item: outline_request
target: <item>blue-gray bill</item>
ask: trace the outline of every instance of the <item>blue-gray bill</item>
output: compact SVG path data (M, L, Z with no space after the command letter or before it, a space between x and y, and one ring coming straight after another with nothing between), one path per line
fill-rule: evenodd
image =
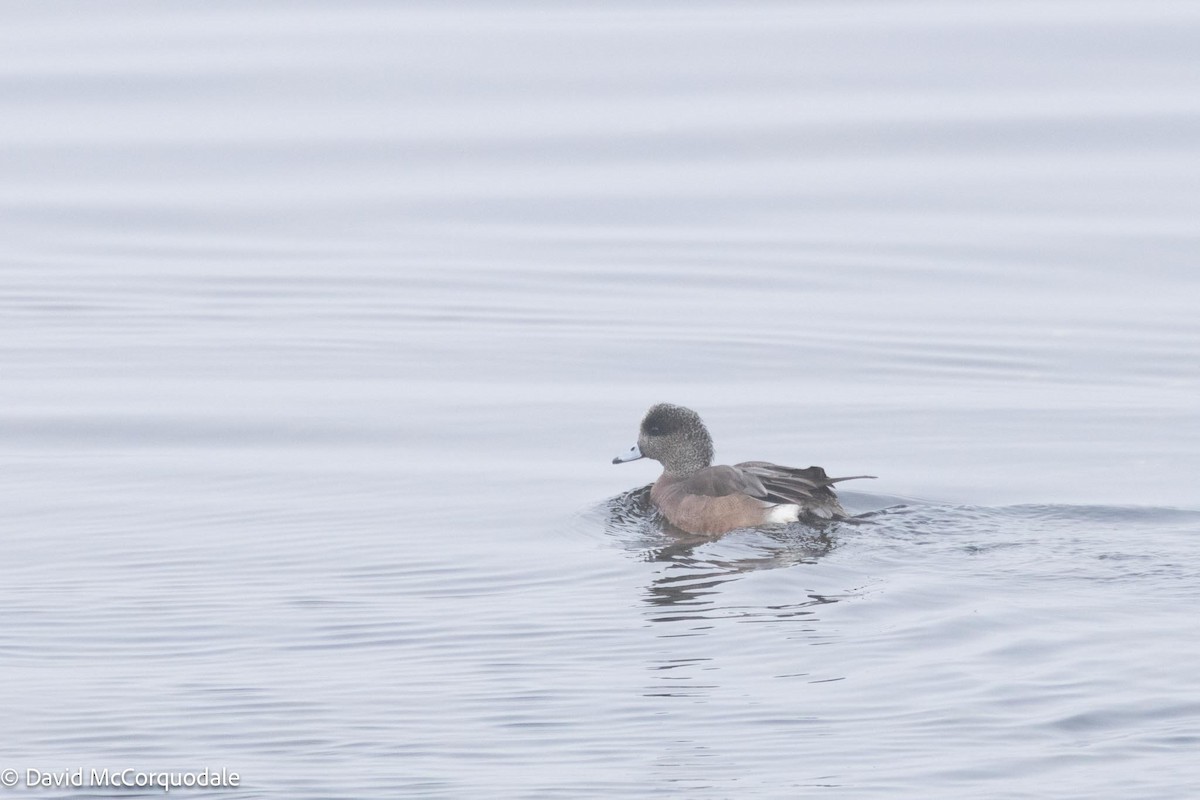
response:
M614 464L623 463L643 458L644 456L637 444L634 444L629 450L614 457L612 463Z

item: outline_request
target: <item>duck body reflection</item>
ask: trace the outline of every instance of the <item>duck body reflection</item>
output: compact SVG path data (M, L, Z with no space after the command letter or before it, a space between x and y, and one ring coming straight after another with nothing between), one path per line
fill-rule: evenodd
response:
M664 566L649 585L646 600L649 605L675 608L680 614L658 617L659 621L710 615L731 616L741 614L737 609L718 609L713 600L721 585L746 573L815 563L836 548L838 532L848 526L863 524L867 516L830 521L801 522L715 534L701 534L684 531L672 525L651 500L651 486L643 486L614 497L606 502L606 532L621 542L626 550L637 552L642 559ZM800 599L758 610L776 617L788 616L810 606L833 602L836 598L807 594Z

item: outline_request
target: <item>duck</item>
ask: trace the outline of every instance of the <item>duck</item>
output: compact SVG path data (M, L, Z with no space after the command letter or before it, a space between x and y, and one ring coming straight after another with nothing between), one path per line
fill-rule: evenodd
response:
M683 406L660 402L649 409L642 420L636 445L612 459L614 465L647 458L660 462L664 471L651 487L650 500L672 526L690 534L716 536L738 529L802 521L819 522L850 518L831 486L842 481L875 478L869 475L830 478L821 466L801 468L783 466L764 461L748 461L730 465L713 465L714 449L711 435L698 413Z

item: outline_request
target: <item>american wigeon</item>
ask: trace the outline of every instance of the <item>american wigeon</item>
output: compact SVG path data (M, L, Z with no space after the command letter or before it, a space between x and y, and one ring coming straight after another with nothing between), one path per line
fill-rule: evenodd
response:
M829 478L822 467L793 468L760 461L745 462L734 465L711 466L714 454L711 436L697 413L687 408L664 403L652 406L642 421L637 443L627 452L612 459L615 464L647 457L659 461L665 470L651 488L651 500L671 524L689 533L715 535L739 528L797 521L805 517L821 520L847 518L847 513L838 501L831 485L840 481L874 476Z

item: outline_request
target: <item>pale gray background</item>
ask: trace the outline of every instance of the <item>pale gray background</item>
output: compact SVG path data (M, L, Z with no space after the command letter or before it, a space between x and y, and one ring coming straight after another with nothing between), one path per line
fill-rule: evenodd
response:
M0 595L0 767L237 768L245 786L228 797L942 797L1181 798L1197 786L1200 412L1200 7L1191 2L669 4L42 3L0 5L0 535L5 559ZM847 498L859 510L910 498L910 506L864 528L740 533L694 550L680 549L647 518L616 519L605 501L655 477L649 462L611 467L649 403L666 400L701 411L725 460L760 458L881 477Z

